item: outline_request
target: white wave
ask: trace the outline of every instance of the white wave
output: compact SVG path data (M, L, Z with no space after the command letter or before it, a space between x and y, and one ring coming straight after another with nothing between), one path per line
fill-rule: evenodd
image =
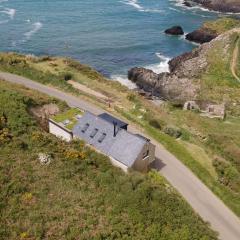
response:
M185 9L193 11L196 14L194 15L198 15L202 17L209 17L207 16L198 14L194 11L199 10L200 10L204 12L210 12L218 14L229 15L240 15L239 13L235 13L229 12L223 13L218 11L212 10L210 10L201 6L202 5L197 4L193 6L189 7L184 4L185 0L170 0L170 2L174 2L176 4L174 4L175 6L180 7L183 9Z
M199 46L198 47L202 45L199 43L195 43L197 42L189 41L190 40L186 39L186 35L189 33L184 33L184 35L179 36L179 39L186 42L191 44L195 46Z
M153 9L145 8L139 4L138 0L123 0L125 1L120 1L123 3L127 5L129 5L135 8L139 11L142 12L146 12L159 13L163 12L162 10L158 9Z
M15 13L16 15L16 10L14 9L8 8L3 9L5 10L0 11L2 13L7 14L10 18L11 20L14 19Z
M149 65L145 67L145 68L149 69L158 74L164 72L169 72L170 70L169 71L169 66L168 62L172 59L171 58L164 56L160 53L156 53L156 56L160 59L160 63L154 64Z
M177 12L184 13L185 11L183 9L183 11L176 8L170 7L168 8L171 10Z
M135 84L126 77L128 76L122 75L112 75L110 78L113 80L120 82L122 85L126 86L130 89L134 89L137 88L136 84Z
M36 33L42 28L43 24L40 22L35 22L37 23L33 23L32 26L33 26L32 30L31 30L28 32L24 33L24 35L26 38L26 40L28 40Z

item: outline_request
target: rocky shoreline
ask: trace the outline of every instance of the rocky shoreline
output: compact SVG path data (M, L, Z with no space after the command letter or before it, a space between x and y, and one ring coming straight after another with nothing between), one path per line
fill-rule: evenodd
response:
M239 34L240 28L235 28L219 35L213 40L208 43L203 44L191 51L176 57L169 61L169 68L170 72L166 72L158 74L148 69L137 67L130 69L128 73L128 78L137 85L140 90L145 92L150 95L156 97L166 100L178 105L184 105L185 102L199 100L199 98L207 99L211 102L211 95L202 97L205 92L209 93L206 89L202 87L202 75L208 71L209 67L209 56L217 53L221 59L221 53L225 57L231 55L231 46L230 41L233 41L235 35ZM223 103L222 95L218 95L217 103ZM218 49L220 45L225 45L224 52L220 52L222 48ZM212 50L216 48L216 52Z
M187 7L191 7L196 5L197 4L198 4L210 10L212 10L227 13L240 13L240 1L236 0L221 0L223 1L217 0L185 0L184 3Z

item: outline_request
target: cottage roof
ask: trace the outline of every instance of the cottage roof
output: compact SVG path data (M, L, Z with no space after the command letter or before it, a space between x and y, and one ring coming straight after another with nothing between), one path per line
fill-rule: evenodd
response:
M141 152L143 148L148 141L144 138L129 132L124 129L120 128L123 122L119 120L116 131L118 132L114 138L114 126L112 122L107 120L101 116L103 115L97 116L89 112L86 112L74 127L73 130L73 134L74 136L82 139L89 144L93 145L94 147L98 149L105 154L113 158L127 166L132 167L137 158Z
M128 124L124 122L119 119L118 119L107 113L103 113L97 116L99 116L99 117L112 124L115 123L116 123L117 126L121 128L127 127L128 125Z

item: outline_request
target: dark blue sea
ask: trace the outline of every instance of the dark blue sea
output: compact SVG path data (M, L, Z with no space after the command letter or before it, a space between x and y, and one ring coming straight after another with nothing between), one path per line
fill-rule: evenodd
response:
M181 25L187 33L197 28L205 21L213 19L219 16L219 13L210 12L200 8L188 9L181 4L182 1L168 0L48 0L0 0L0 51L15 51L26 54L68 56L90 65L95 68L106 76L126 83L125 77L129 68L136 66L142 66L150 68L157 72L166 71L168 68L167 61L171 58L184 52L189 51L196 46L180 37L174 37L168 36L163 33L165 29L174 25Z

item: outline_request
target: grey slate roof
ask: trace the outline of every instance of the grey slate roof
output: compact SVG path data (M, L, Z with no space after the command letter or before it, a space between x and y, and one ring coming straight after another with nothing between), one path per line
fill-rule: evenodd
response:
M105 154L113 158L127 166L132 167L136 159L139 155L147 142L147 140L143 138L129 132L124 129L118 128L116 137L114 137L114 127L112 123L104 119L89 112L86 112L74 127L73 130L73 135L79 138L92 145L99 150ZM102 142L99 142L99 139L104 135L102 134L106 134L106 136ZM89 126L85 132L81 131L86 128L86 124L89 124ZM92 139L90 136L94 131L96 134ZM96 133L96 129L98 129L97 133Z
M97 116L107 121L112 124L113 124L114 121L116 123L118 127L122 128L126 128L128 125L128 124L122 121L121 120L114 117L107 113L103 113Z

